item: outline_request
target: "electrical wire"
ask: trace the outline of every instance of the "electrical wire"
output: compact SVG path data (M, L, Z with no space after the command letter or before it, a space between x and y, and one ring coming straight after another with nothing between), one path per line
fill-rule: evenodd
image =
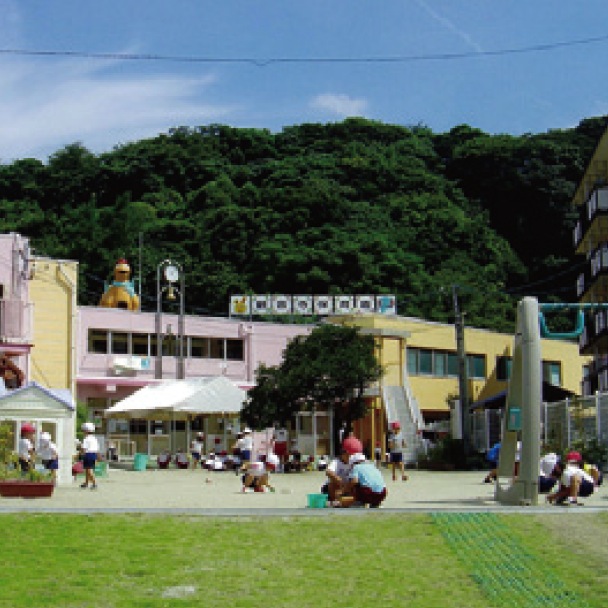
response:
M608 41L608 34L588 38L537 44L523 47L453 53L443 53L412 55L343 57L281 57L265 58L243 57L217 57L173 55L138 53L100 52L93 52L74 50L41 50L8 48L0 49L0 55L8 55L94 59L103 59L127 61L139 61L185 63L204 63L249 64L258 67L264 67L275 64L345 64L366 63L370 64L389 63L402 63L426 61L441 61L503 56L551 51L563 48L601 43Z

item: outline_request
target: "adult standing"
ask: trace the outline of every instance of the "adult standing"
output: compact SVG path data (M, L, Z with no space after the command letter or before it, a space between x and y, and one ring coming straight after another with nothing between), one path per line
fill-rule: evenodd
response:
M404 463L404 449L406 445L404 437L401 431L401 427L398 421L391 424L391 432L389 437L390 462L392 473L392 480L396 482L396 471L399 469L402 481L406 481L409 477L405 474Z
M93 490L97 488L95 473L95 465L98 457L99 449L99 444L97 439L94 434L95 426L93 422L84 422L81 428L85 435L81 445L82 461L85 474L85 482L81 484L81 488L85 488L89 487Z

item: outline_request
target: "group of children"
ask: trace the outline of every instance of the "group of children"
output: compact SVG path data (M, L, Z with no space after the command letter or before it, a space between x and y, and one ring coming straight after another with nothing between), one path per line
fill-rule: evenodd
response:
M543 455L539 462L538 490L540 494L546 494L546 501L551 504L566 505L582 505L578 497L586 498L594 493L603 482L603 474L596 464L584 461L579 451L570 450L562 460L556 453L552 452ZM486 457L492 467L484 480L486 483L495 481L497 477L497 470L501 444L497 443L487 452ZM514 475L517 476L522 442L518 442L516 453ZM558 489L553 491L557 483L559 483Z
M24 423L21 427L17 450L19 466L24 475L35 467L38 458L44 469L50 473L51 482L56 483L59 466L59 456L57 446L53 441L50 432L40 432L36 447L36 427L28 423ZM95 489L97 488L94 470L99 451L99 444L94 434L95 426L92 422L85 422L81 427L85 437L78 447L79 459L82 464L82 469L85 474L85 480L81 487Z

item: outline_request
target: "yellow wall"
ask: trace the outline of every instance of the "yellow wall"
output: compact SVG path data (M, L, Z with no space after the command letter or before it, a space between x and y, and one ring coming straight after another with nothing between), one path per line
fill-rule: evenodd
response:
M455 330L453 325L430 322L418 319L402 317L388 317L381 315L354 315L334 318L334 322L359 326L363 333L371 333L376 336L380 361L387 372L381 381L388 385L399 385L401 380L401 371L406 364L405 354L401 351L399 343L405 343L405 348L424 348L456 352ZM507 387L507 382L496 380L496 363L499 356L512 357L514 335L473 328L465 328L465 348L467 355L485 355L487 377L483 380L469 380L469 398L473 401L492 396ZM583 367L592 358L580 356L577 342L542 339L541 355L543 361L561 362L562 387L580 395ZM428 411L449 411L448 399L458 395L458 378L410 375L409 382L421 410Z
M70 389L75 396L75 378L76 314L76 299L78 268L77 262L52 260L45 258L35 258L35 267L34 276L29 285L29 297L33 305L33 347L31 353L31 379L48 388Z

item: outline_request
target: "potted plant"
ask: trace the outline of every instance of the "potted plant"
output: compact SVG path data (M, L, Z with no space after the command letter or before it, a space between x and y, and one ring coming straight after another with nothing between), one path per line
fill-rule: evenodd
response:
M55 486L48 473L39 471L33 468L25 472L21 471L17 457L13 450L13 432L10 424L0 423L0 497L19 497L26 498L51 497Z

